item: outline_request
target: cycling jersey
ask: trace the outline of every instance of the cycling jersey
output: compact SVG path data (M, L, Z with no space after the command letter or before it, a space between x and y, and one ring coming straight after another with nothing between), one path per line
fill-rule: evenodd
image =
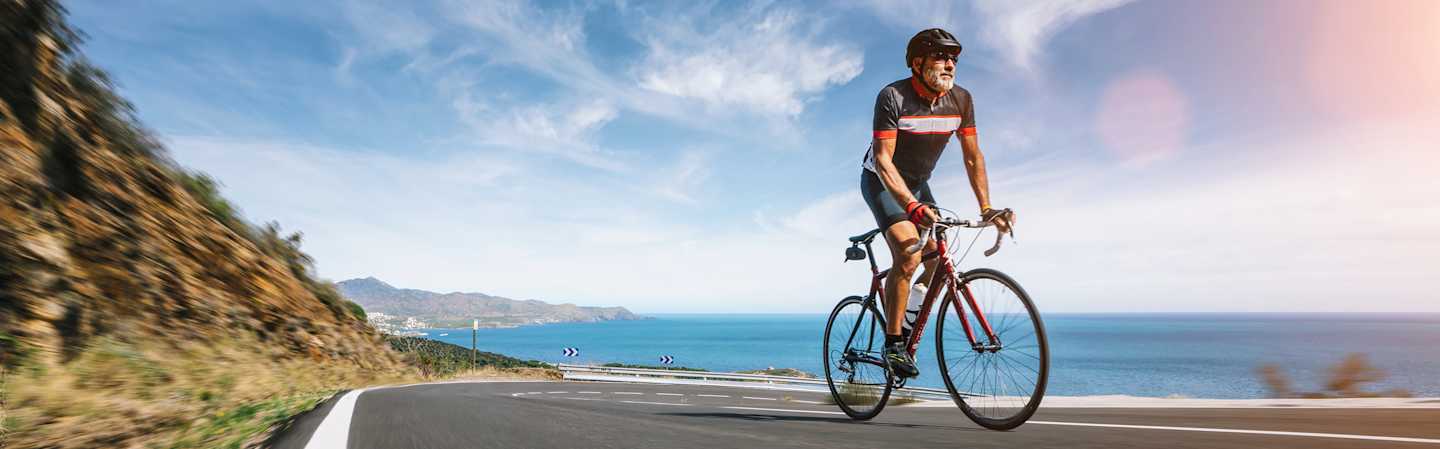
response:
M928 180L952 133L958 132L962 135L975 135L975 124L971 94L963 87L955 86L949 91L935 94L914 77L892 82L881 90L875 103L873 134L874 139L896 139L892 160L908 186L913 186ZM873 160L873 139L872 146L866 153L863 164L864 169L878 173Z

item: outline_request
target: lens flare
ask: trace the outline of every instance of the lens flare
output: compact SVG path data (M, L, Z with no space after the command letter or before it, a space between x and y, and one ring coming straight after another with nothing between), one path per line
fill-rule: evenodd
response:
M1185 146L1189 129L1189 100L1166 75L1156 70L1143 69L1131 72L1110 83L1105 89L1100 100L1096 124L1098 134L1105 147L1124 163L1143 165L1175 154Z

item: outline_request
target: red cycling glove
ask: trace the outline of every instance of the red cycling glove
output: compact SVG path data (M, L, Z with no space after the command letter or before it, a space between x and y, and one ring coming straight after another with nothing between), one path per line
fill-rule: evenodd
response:
M929 209L926 205L917 201L911 201L906 207L907 214L909 221L917 225L921 224Z

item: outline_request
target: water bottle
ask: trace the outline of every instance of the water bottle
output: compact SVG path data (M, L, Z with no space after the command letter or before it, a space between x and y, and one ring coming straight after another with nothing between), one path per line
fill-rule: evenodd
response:
M903 326L903 331L904 335L908 335L912 332L927 291L927 287L922 284L914 284L910 292L905 313L905 318Z

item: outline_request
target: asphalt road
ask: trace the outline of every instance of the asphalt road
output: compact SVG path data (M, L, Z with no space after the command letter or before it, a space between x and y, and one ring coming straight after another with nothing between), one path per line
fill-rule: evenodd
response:
M859 423L846 417L821 394L705 386L562 382L498 382L415 385L342 394L297 419L270 442L277 449L326 448L687 448L872 448L897 447L1032 448L1105 448L1128 447L1209 448L1303 447L1308 448L1440 448L1440 409L1311 409L1307 408L1185 409L1043 408L1028 424L1009 432L988 431L972 423L955 407L891 406L874 420Z

